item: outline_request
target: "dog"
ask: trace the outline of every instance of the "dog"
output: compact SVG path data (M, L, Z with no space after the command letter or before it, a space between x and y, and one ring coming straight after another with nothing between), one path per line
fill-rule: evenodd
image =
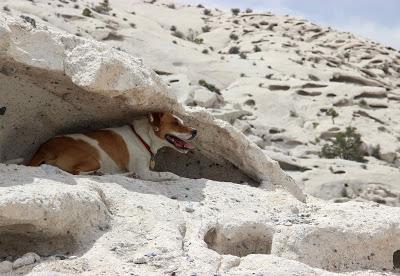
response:
M84 134L73 134L57 136L41 145L28 164L28 166L39 166L45 164L57 167L62 170L75 175L90 174L96 173L103 174L132 174L141 179L154 181L167 180L177 180L178 176L169 172L154 172L154 157L158 150L164 147L170 147L184 154L195 147L187 141L196 138L197 130L188 126L177 116L167 112L154 112L144 118L133 121L130 125L126 125L118 128L110 128L98 130Z

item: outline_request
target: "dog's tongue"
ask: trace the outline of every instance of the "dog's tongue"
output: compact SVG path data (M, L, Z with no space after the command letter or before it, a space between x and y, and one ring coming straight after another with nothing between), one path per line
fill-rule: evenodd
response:
M195 148L194 145L191 144L180 139L174 139L174 142L177 147L182 148L189 149L193 149Z

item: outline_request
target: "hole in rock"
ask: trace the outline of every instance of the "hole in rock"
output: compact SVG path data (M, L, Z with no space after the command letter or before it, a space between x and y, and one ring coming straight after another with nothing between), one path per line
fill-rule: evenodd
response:
M394 252L393 255L393 267L396 269L400 269L400 250L398 250Z
M13 224L15 225L0 226L0 260L10 256L14 258L19 257L28 252L34 252L42 256L48 256L56 254L60 254L67 255L72 253L77 248L77 244L72 235L66 233L65 235L53 236L49 235L45 232L37 229L31 224Z
M207 244L209 249L211 249L222 255L232 255L242 257L252 254L270 254L272 245L273 235L273 230L269 227L262 224L250 223L237 226L221 226L219 225L210 229L205 235L204 240Z

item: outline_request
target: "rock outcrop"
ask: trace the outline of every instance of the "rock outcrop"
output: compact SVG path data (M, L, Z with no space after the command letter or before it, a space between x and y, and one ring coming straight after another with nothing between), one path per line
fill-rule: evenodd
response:
M304 201L304 196L293 180L280 169L278 163L267 157L257 146L253 144L242 134L226 123L216 120L205 111L197 111L185 110L177 101L173 94L153 71L145 67L139 59L110 47L64 33L38 23L34 25L21 19L17 21L9 17L1 16L0 31L2 42L0 65L2 69L0 99L6 110L2 116L0 142L2 146L0 156L3 161L22 157L27 158L43 142L56 134L74 131L80 131L129 122L138 116L147 112L169 110L186 117L190 124L199 129L197 144L200 153L215 161L227 160L263 186L270 188L274 185L287 186L290 191ZM206 170L202 176L207 177Z

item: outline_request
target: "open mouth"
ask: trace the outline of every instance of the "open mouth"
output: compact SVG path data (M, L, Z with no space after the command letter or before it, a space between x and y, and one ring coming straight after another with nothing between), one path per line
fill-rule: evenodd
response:
M173 135L167 134L165 137L168 142L174 145L177 149L186 150L190 150L195 148L194 145L191 144Z

